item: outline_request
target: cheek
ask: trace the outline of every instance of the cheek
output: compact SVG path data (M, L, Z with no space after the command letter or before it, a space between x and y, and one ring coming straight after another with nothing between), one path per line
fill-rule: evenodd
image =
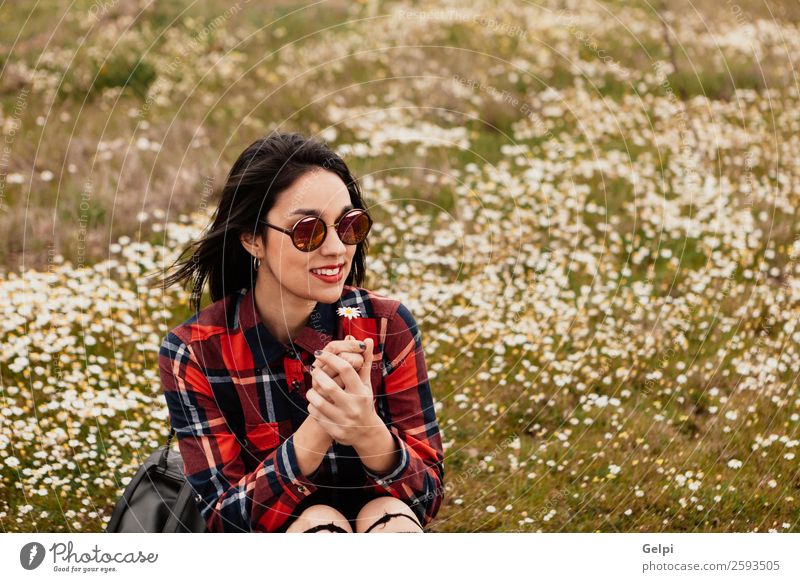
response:
M291 279L302 282L308 279L311 275L309 271L310 267L308 258L304 256L296 257L298 256L287 256L283 262L284 274L287 279Z
M309 277L309 258L289 245L291 247L273 247L272 251L268 253L269 263L275 275L285 280L301 280Z

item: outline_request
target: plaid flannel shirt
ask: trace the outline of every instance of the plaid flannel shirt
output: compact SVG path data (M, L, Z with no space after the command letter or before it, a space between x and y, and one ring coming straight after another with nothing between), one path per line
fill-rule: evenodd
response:
M400 302L365 289L346 285L339 300L331 305L318 302L302 332L287 346L270 335L257 313L252 290L244 288L212 304L166 334L159 351L159 369L171 425L175 429L187 479L195 491L198 507L210 531L280 531L301 501L323 488L364 491L371 495L388 494L407 503L425 527L437 513L444 494L444 454L428 378L419 328L409 310ZM375 363L371 376L377 412L393 436L400 457L397 465L381 475L364 468L353 447L333 442L319 467L309 476L301 473L292 436L308 415L305 394L312 384L307 368L314 359L313 352L350 333L358 339L373 338ZM349 319L336 314L337 307L357 306L362 316Z

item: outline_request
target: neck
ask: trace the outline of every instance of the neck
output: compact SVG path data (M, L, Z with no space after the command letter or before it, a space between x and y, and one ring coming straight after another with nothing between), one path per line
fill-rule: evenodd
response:
M310 316L316 305L316 301L296 296L285 289L275 279L261 276L256 279L254 294L256 309L263 323L272 336L281 342L288 345L302 330L306 325Z

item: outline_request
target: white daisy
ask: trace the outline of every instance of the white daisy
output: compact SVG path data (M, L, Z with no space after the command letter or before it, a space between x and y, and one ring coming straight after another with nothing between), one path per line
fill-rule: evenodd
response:
M358 307L351 307L339 307L337 310L337 314L344 317L348 319L352 319L356 317L361 317L361 314Z

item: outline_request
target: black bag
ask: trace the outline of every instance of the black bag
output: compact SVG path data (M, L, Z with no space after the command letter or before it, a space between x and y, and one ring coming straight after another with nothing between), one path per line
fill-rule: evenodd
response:
M167 443L153 452L139 469L125 489L122 497L118 500L106 529L107 533L151 532L180 533L206 532L206 525L196 504L201 499L186 480L183 471L183 461L180 453L169 449L175 431L171 428Z

